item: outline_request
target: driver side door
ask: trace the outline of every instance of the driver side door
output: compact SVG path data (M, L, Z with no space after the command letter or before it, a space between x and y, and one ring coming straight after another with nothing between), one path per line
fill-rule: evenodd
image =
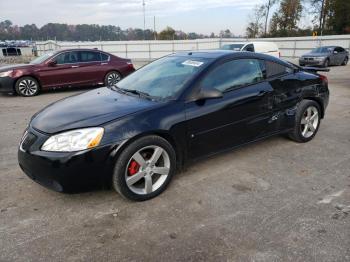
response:
M50 61L54 61L56 63L51 65L48 63L43 67L42 67L38 73L43 87L56 87L73 86L77 84L82 80L79 77L79 70L80 72L79 63L79 56L77 51L68 51L59 54Z
M255 59L235 59L220 64L208 73L199 83L198 89L215 88L223 93L223 97L220 98L192 101L186 103L186 115L188 126L189 156L194 159L205 155L209 155L247 142L258 138L265 135L268 128L268 122L272 114L272 93L273 89L269 83L265 81L264 70L264 61Z

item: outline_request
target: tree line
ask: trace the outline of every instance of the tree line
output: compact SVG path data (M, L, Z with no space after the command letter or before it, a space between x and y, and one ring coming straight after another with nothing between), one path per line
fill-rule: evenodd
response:
M219 35L212 33L210 35L200 34L193 32L188 33L168 27L159 32L148 29L144 30L139 28L134 28L122 29L118 26L110 25L84 24L73 25L58 23L48 23L39 28L34 24L27 24L23 26L14 25L9 19L4 21L0 22L0 40L30 40L34 41L45 40L70 41L114 41L137 40L152 40L156 39L161 40L177 40L224 37L227 38L235 37L229 29L222 30Z
M249 18L249 22L246 30L246 34L248 38L263 37L277 37L300 36L309 35L346 34L350 34L350 0L265 0L265 3L255 6ZM299 27L299 22L303 16L308 16L312 17L312 25L305 28ZM271 11L275 7L275 12L271 15Z

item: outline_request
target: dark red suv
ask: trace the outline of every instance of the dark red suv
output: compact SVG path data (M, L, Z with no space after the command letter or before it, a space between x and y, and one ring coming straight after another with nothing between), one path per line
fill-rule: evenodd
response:
M121 58L99 50L83 49L72 49L47 53L35 59L28 64L23 64L0 67L0 92L7 93L11 93L15 92L20 95L25 96L32 96L36 95L42 90L53 88L69 87L88 86L97 86L104 85L109 86L114 85L122 78L135 71L134 67L130 60Z

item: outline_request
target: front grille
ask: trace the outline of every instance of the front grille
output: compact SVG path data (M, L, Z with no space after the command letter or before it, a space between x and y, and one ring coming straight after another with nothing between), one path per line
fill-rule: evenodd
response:
M311 57L306 57L305 60L312 61L315 59Z
M29 150L30 148L35 142L37 138L35 135L29 132L26 132L23 137L20 147L21 149L25 151L25 150Z

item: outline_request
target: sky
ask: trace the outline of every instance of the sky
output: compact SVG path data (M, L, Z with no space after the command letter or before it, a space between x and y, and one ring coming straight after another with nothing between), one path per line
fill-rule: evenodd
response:
M16 0L10 1L0 0L0 20L10 19L14 24L22 25L35 23L38 26L51 22L74 24L80 24L85 23L89 24L112 25L120 26L123 30L130 27L137 28L143 28L143 15L142 0ZM228 29L236 35L244 35L249 15L254 5L261 3L264 0L145 0L146 20L146 28L153 29L153 17L156 16L156 31L163 30L166 26L170 26L177 30L181 30L185 32L194 32L206 34L213 32L217 34L222 30Z

